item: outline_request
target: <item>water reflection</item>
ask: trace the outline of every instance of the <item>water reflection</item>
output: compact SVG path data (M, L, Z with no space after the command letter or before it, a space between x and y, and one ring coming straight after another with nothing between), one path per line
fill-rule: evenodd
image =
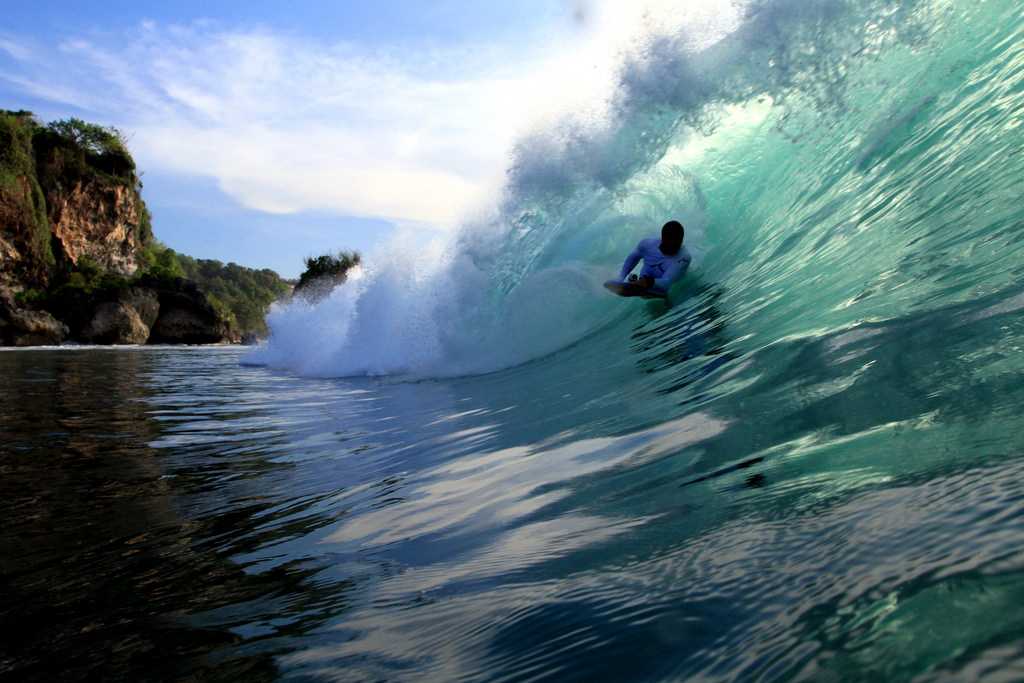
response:
M245 676L268 681L278 673L270 656L209 658L210 654L242 640L227 629L192 626L185 615L220 606L259 598L283 578L294 585L296 578L285 573L276 581L249 577L233 564L213 554L197 552L191 541L198 527L179 512L173 488L164 476L158 452L147 445L160 435L160 425L148 415L149 377L162 362L155 352L25 352L0 354L0 403L5 407L0 417L0 517L0 571L5 589L0 614L6 626L2 647L3 672L21 679L89 678L130 678L144 671L147 678L176 680L189 676Z

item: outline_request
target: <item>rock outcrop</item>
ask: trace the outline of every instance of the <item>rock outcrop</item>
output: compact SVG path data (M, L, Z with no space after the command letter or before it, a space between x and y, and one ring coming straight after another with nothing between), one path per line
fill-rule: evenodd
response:
M119 300L133 308L145 326L151 328L156 321L160 310L160 306L158 293L152 289L133 287L119 293Z
M10 290L0 289L0 344L7 346L25 346L56 345L61 343L68 337L68 327L46 312L24 309L16 305Z
M92 319L82 334L82 339L90 343L119 345L124 344L145 344L150 337L150 328L145 325L134 308L121 302L104 302L98 306Z
M204 344L240 341L238 335L209 302L204 294L192 283L182 278L174 281L162 283L158 292L159 300L159 314L152 328L149 343L180 344Z
M117 300L100 302L96 307L91 318L79 336L83 341L100 344L145 344L149 339L152 327L156 321L160 310L158 294L154 291L137 287L133 287L119 293Z

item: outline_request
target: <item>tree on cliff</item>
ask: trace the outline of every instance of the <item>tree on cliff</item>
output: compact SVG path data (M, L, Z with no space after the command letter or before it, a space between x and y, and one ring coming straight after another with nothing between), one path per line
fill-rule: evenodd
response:
M56 181L74 176L95 178L103 176L108 180L128 182L141 188L134 161L128 149L124 135L115 127L105 127L89 123L75 117L52 122L36 131L33 141L40 162L41 182L45 187L48 179Z
M120 153L127 154L127 146L124 136L117 128L98 126L73 117L68 119L51 122L48 127L52 132L73 143L86 152L98 155L112 153Z
M295 293L316 300L324 297L336 286L345 282L351 269L361 264L361 255L357 252L340 251L336 254L325 254L314 257L308 257L304 259L306 269L301 275L295 289Z

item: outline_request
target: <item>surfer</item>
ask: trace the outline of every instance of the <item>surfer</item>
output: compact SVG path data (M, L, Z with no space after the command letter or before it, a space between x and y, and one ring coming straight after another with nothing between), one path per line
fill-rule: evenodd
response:
M626 258L619 277L620 282L628 282L645 289L664 294L672 284L686 273L692 259L691 255L683 245L685 232L684 227L679 221L671 220L663 226L660 240L656 237L641 240L636 247ZM639 277L629 274L642 259L643 265Z

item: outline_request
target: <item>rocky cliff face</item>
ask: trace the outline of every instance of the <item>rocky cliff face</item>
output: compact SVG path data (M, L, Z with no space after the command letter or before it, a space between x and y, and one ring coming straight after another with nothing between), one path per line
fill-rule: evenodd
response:
M93 302L85 307L89 313L78 321L78 326L70 329L69 334L72 338L88 343L101 344L205 344L239 341L239 334L218 313L199 289L192 283L183 279L155 280L143 278L138 285L93 296Z
M183 343L213 343L238 340L232 325L195 285L176 277L139 277L152 236L135 166L118 132L73 120L42 126L28 113L0 112L0 345L56 344L66 340L105 344Z
M96 303L91 316L78 336L84 341L97 344L146 344L151 336L151 329L156 322L160 311L159 296L153 289L132 287L118 293L115 299Z
M58 257L76 266L83 256L89 258L102 269L126 276L134 274L139 268L138 257L144 247L141 234L144 207L136 188L122 185L107 185L95 182L78 182L73 187L55 189L47 194L46 200L53 239L53 247Z

